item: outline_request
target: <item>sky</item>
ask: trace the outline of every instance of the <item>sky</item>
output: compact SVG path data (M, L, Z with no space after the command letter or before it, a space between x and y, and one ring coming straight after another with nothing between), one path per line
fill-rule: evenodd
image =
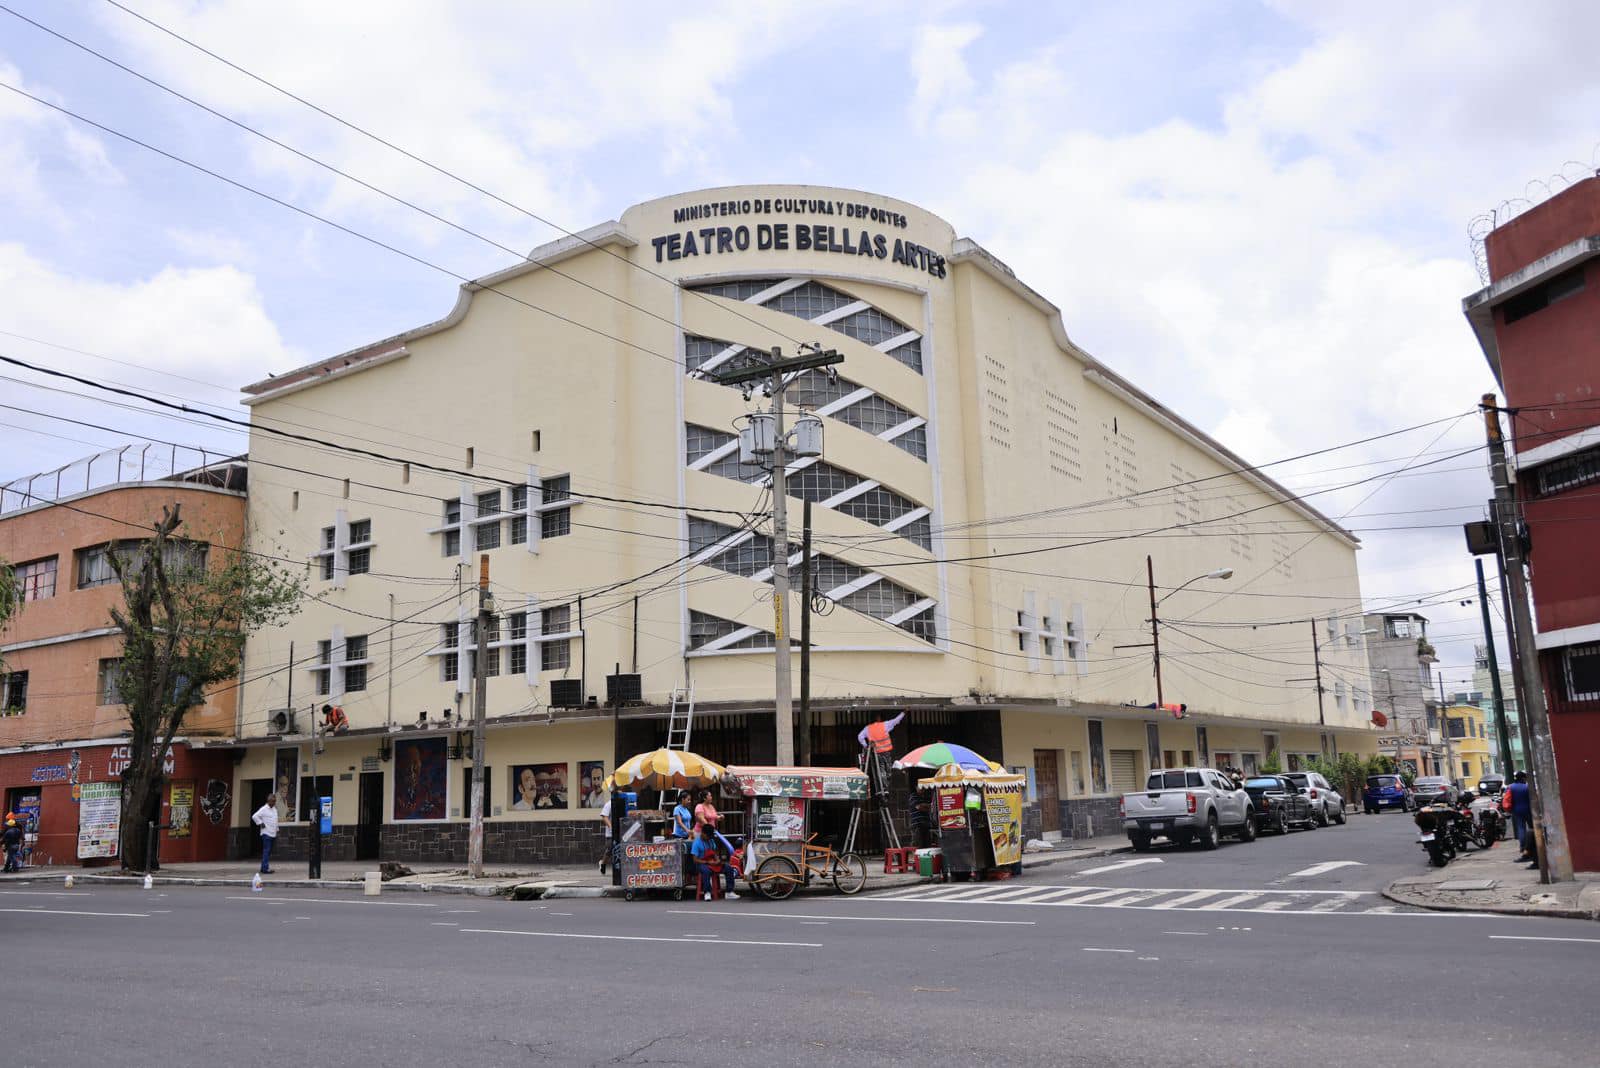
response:
M1600 6L1576 1L1483 2L881 3L703 3L670 12L631 4L119 0L0 0L0 81L320 216L320 222L0 89L0 353L241 416L239 385L439 318L455 301L457 279L489 273L560 232L604 221L643 199L714 185L783 182L860 188L910 201L943 216L1060 307L1073 340L1255 463L1428 425L1271 472L1362 536L1362 590L1372 604L1424 599L1448 686L1464 684L1481 630L1459 524L1479 518L1489 489L1482 450L1475 404L1494 384L1459 306L1479 285L1468 227L1595 168L1600 81L1589 75ZM144 438L240 453L244 439L204 420L182 421L43 390L38 374L0 367L0 481ZM62 37L474 232L467 235L339 177L95 57ZM158 25L500 196L502 203L426 169L163 33ZM372 236L413 259L342 232L330 222Z

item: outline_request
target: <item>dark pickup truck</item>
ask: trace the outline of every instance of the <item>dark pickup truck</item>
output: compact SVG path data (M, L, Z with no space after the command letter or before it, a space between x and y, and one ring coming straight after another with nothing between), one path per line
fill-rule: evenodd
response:
M1293 782L1280 776L1258 776L1245 779L1244 790L1250 797L1258 830L1273 830L1285 835L1292 824L1309 828L1317 826L1315 812L1310 802Z

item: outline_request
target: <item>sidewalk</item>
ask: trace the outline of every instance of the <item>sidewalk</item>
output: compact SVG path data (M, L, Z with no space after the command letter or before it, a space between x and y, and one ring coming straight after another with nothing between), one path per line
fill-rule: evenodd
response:
M1539 871L1515 860L1518 851L1514 843L1505 839L1486 851L1474 850L1458 857L1444 868L1394 881L1383 892L1385 897L1402 904L1443 911L1462 911L1591 919L1600 919L1600 873L1580 873L1575 882L1547 885L1539 883Z
M383 882L382 892L425 892L490 896L512 896L522 899L577 897L622 897L622 889L611 885L610 875L601 876L596 866L489 866L481 880L470 880L460 865L404 862L415 874ZM321 880L304 878L305 861L281 861L276 871L261 880L267 889L308 888L361 892L366 871L379 870L377 861L328 861L323 863ZM200 886L250 886L255 871L252 861L167 864L152 877L155 885ZM1131 848L1123 836L1106 836L1056 843L1054 849L1025 853L1022 860L1024 872L1067 861L1103 856ZM62 882L69 873L79 886L99 882L141 884L143 875L121 873L113 869L86 869L74 866L46 866L0 876L0 884L35 881ZM877 890L914 885L923 881L917 875L885 875L880 857L868 858L868 890Z

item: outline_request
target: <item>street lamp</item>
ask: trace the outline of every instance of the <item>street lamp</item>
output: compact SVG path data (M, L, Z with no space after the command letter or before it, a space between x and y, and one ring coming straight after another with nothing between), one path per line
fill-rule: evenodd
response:
M1231 567L1217 568L1194 577L1175 587L1160 599L1156 598L1153 574L1153 558L1147 554L1147 577L1151 615L1152 642L1127 645L1116 645L1113 649L1136 648L1148 646L1152 648L1156 694L1156 704L1158 708L1164 706L1164 698L1161 674L1159 643L1159 619L1157 609L1160 603L1193 583L1207 579L1224 580L1231 578L1234 572Z

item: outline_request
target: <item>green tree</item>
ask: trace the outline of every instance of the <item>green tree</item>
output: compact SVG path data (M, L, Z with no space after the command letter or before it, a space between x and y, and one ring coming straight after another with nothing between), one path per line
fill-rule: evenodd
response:
M246 636L252 631L283 622L299 610L304 582L276 564L234 549L197 542L180 535L180 506L174 503L153 526L153 536L132 549L108 547L111 563L122 585L123 603L112 610L112 621L122 633L123 647L118 689L129 716L129 763L123 774L121 852L124 869L143 870L147 862L147 823L157 814L164 782L163 757L189 710L203 703L208 689L236 679Z
M4 629L13 615L20 611L21 603L13 569L4 559L0 557L0 630ZM0 675L4 674L4 655L0 652Z

